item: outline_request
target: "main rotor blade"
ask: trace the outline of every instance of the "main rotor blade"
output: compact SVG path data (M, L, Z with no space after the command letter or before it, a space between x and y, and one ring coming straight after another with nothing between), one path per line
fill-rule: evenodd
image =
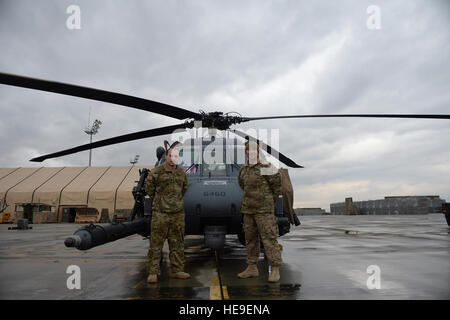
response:
M343 117L341 118L348 117L355 117L378 118L407 118L430 119L450 119L450 115L440 114L334 114L330 115L301 115L279 116L257 117L242 117L243 122L248 121L258 120L275 119L298 118L318 118Z
M132 133L111 138L99 141L92 143L79 146L50 154L31 159L30 161L37 162L41 162L47 159L63 156L83 151L120 143L151 137L174 133L173 132L177 129L185 129L187 124L180 124L176 125L168 126Z
M197 118L201 116L197 113L188 110L158 102L123 94L75 85L39 79L10 74L4 73L0 73L0 83L15 86L45 91L78 97L111 103L124 106L147 111L163 115L182 120L188 118Z
M233 129L229 129L229 131L245 139L249 138L254 140L258 142L261 147L268 153L275 157L281 162L290 167L295 168L304 168L304 167L297 164L292 160L263 142L245 133L238 130Z

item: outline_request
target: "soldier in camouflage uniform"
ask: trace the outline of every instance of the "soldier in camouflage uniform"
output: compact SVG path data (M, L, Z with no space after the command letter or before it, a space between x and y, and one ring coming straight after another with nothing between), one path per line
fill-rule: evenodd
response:
M281 184L281 176L277 169L270 163L261 163L259 157L259 145L255 142L251 141L246 144L245 152L248 158L247 162L240 170L238 177L239 183L244 192L241 209L243 217L247 254L247 262L248 266L246 270L238 274L239 278L259 277L257 266L260 250L260 240L262 241L269 264L271 265L272 271L269 277L269 282L275 282L279 281L279 266L282 262L281 255L281 251L277 241L278 233L278 227L276 218L274 214L274 205L278 197L282 193Z
M163 245L167 238L170 251L169 255L171 266L170 278L186 279L191 276L187 273L183 272L184 268L184 243L185 221L184 204L183 199L188 187L187 175L184 170L177 165L179 160L179 149L170 147L167 152L166 161L161 165L156 167L150 171L145 184L145 189L149 197L153 199L152 206L152 218L151 225L150 246L147 257L147 267L149 274L147 282L152 283L157 282L157 278L160 274L160 264Z

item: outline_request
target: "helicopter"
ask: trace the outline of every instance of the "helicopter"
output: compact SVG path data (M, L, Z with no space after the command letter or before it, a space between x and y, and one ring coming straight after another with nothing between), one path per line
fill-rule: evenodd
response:
M450 119L450 115L440 114L327 114L305 115L286 115L251 117L244 117L239 114L233 115L219 111L209 112L200 111L196 112L159 102L128 95L98 89L5 73L0 73L0 83L8 85L56 93L115 104L167 116L184 121L183 123L136 132L106 139L37 157L29 161L40 162L49 159L64 156L87 150L130 141L165 135L200 127L227 132L248 140L256 141L264 151L277 159L281 163L290 168L304 168L293 160L262 141L237 129L232 129L231 126L252 121L276 119L325 118L383 118ZM189 189L184 198L186 217L186 235L195 234L204 234L206 246L218 250L224 247L227 234L236 234L241 242L244 243L240 205L242 192L237 182L237 177L241 164L236 161L227 161L229 156L240 148L234 139L217 138L213 133L208 140L192 138L184 142L183 159L188 159L187 163L180 165L188 172ZM151 221L151 199L145 198L144 183L149 170L145 169L140 172L140 178L133 192L135 203L130 216L130 221L102 226L91 225L83 227L65 241L66 246L84 250L137 233L145 237L149 236ZM273 212L277 217L280 236L289 232L291 222L283 213L283 199L279 198ZM195 148L200 148L202 154L213 145L216 151L224 156L220 161L210 164L195 159ZM165 142L165 148L160 147L156 150L158 160L155 165L161 165L165 159L164 154L168 147ZM190 153L191 157L185 155Z

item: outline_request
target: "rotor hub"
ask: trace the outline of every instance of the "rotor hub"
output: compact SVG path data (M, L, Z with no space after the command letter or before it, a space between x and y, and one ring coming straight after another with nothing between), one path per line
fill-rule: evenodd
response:
M200 111L200 118L194 119L197 121L201 121L201 126L207 128L215 128L219 130L225 130L229 129L231 125L236 124L243 122L242 117L238 116L230 116L219 111L207 113Z

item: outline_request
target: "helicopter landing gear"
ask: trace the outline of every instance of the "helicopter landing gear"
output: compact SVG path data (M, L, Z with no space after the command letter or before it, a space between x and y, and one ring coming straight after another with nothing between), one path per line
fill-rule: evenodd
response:
M224 248L225 244L226 232L226 227L224 226L206 226L204 230L205 238L205 246L217 251L223 248Z

